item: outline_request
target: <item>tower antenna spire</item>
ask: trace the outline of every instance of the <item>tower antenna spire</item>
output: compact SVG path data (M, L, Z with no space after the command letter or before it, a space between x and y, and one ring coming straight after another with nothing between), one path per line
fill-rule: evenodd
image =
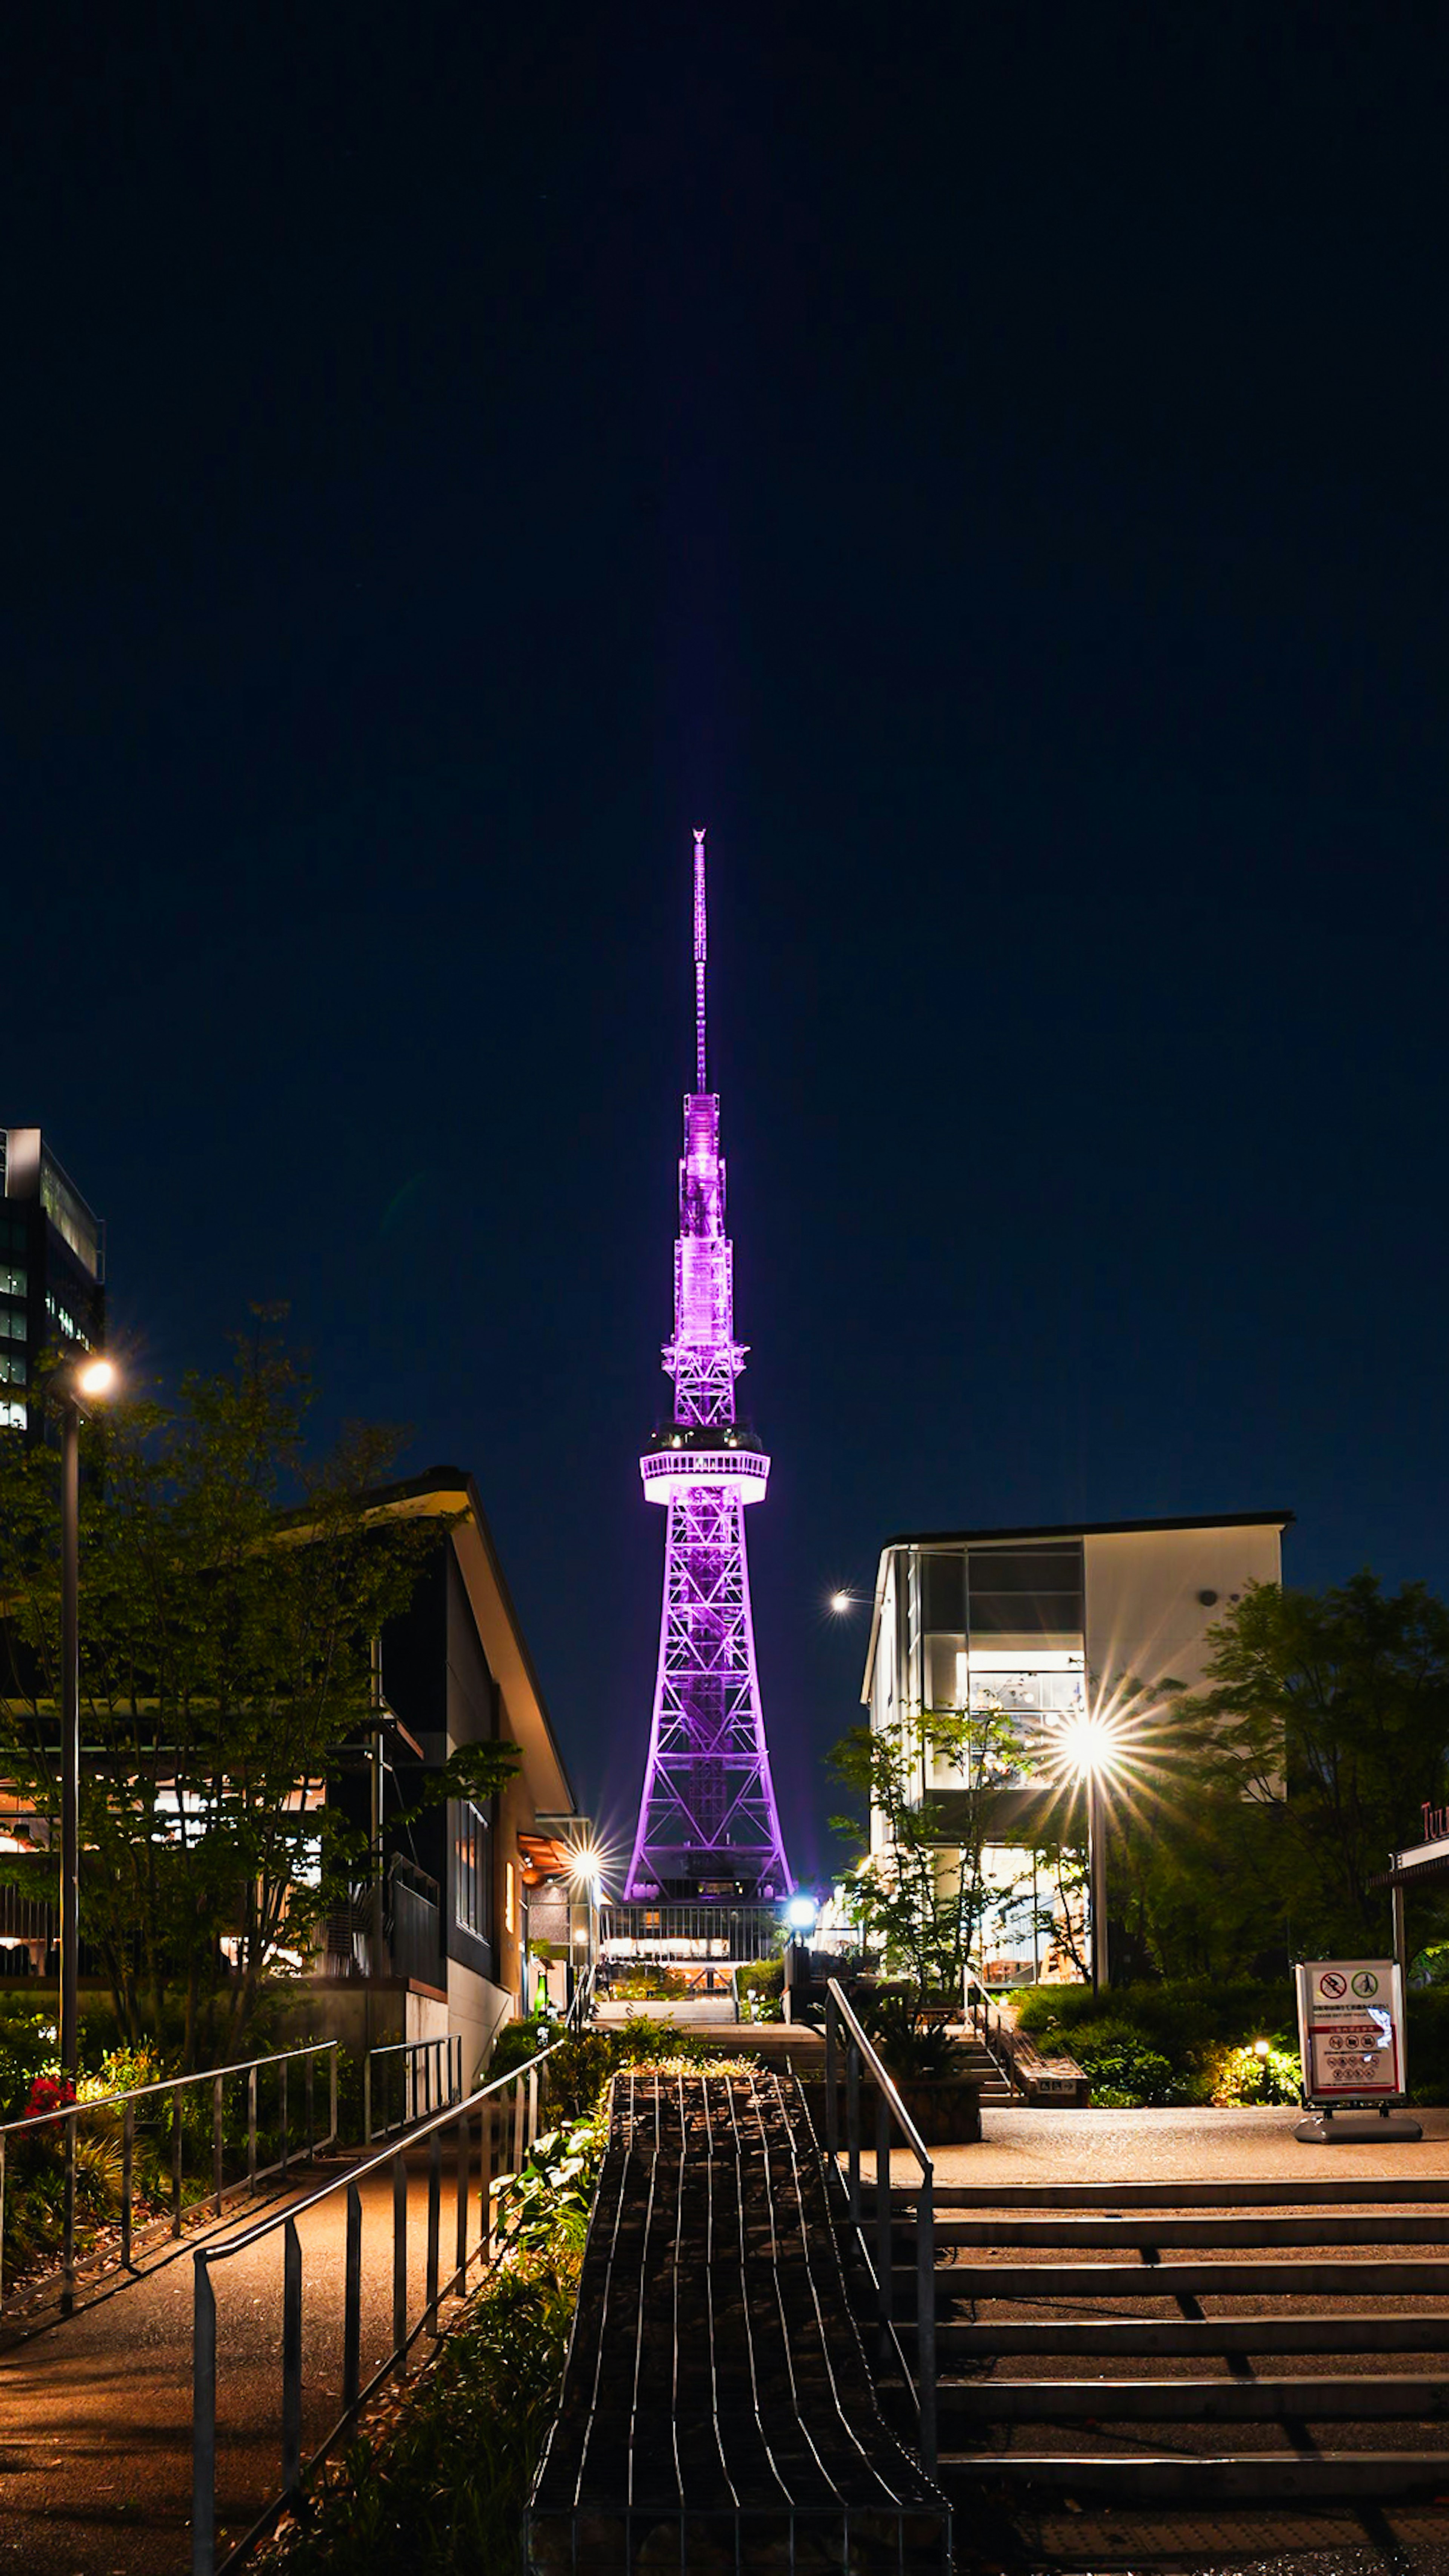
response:
M694 832L694 954L697 1072L696 1095L704 1094L707 1087L706 1032L706 997L705 993L707 938L705 827L695 827Z

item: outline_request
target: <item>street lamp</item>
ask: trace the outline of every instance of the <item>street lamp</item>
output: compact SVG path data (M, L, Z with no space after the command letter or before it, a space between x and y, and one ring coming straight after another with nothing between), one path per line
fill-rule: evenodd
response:
M1102 1783L1111 1774L1118 1741L1113 1727L1100 1717L1082 1714L1062 1729L1060 1740L1065 1759L1077 1779L1086 1781L1087 1800L1092 1982L1094 1996L1110 1984L1109 1968L1106 1869L1106 1840L1102 1812Z
M79 1426L83 1413L113 1390L117 1374L110 1360L96 1356L72 1364L61 1373L62 1477L61 1509L62 1673L60 1948L59 2054L62 2079L75 2087L78 2077L79 1692L78 1573L79 1548Z

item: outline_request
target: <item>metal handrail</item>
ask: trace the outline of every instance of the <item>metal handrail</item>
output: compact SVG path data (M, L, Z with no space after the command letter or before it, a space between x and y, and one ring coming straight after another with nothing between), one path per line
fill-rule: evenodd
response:
M1013 2054L1005 2038L1006 2025L998 2006L996 2014L997 2045L993 2046L991 2034L991 2006L989 1992L978 1969L968 1963L963 1976L963 2012L974 2026L981 2044L996 2071L1007 2084L1009 2094L1014 2096L1019 2089ZM973 2003L972 1988L977 2000Z
M194 2250L191 2576L215 2576L217 2321L211 2267L255 2246L280 2229L284 2232L282 2359L282 2486L279 2494L230 2552L224 2565L235 2563L270 2526L376 2388L403 2367L412 2344L427 2325L436 2333L439 2301L462 2285L476 2253L487 2261L491 2247L492 2121L483 2123L480 2166L480 2228L476 2246L469 2250L468 2204L472 2157L472 2115L513 2087L513 2164L520 2168L538 2133L540 2072L557 2041L523 2064L419 2124L408 2136L232 2236ZM341 2413L321 2444L304 2462L301 2455L302 2383L302 2259L296 2221L336 2193L347 2193ZM392 2350L364 2386L361 2382L361 2183L386 2169L392 2179ZM407 2174L404 2149L428 2145L427 2275L424 2308L411 2329L407 2325ZM442 2134L451 2123L458 2138L455 2270L440 2285L439 2268Z
M371 2146L374 2137L383 2138L438 2109L456 2104L462 2093L463 2040L461 2034L441 2034L417 2040L382 2044L369 2050L364 2061L364 2146ZM373 2125L373 2060L401 2056L402 2091L398 2118ZM420 2059L425 2099L421 2116L418 2109ZM443 2067L444 2051L447 2069L445 2097ZM438 2100L434 2102L435 2071Z
M827 1980L825 2026L825 2108L827 2149L833 2164L839 2152L836 2058L838 2046L837 2015L846 2032L846 2134L850 2217L874 2274L883 2344L899 2346L894 2320L890 2175L890 2124L893 2118L921 2171L921 2184L917 2196L917 2385L920 2457L929 2473L937 2468L937 2363L936 2348L933 2162L895 2083L861 2025L837 1979ZM877 2084L876 2140L876 2249L873 2263L862 2223L860 2173L860 2069L864 2061Z
M287 2065L298 2057L304 2060L306 2162L312 2160L318 2147L332 2144L338 2131L338 2041L306 2043L296 2048L111 2093L90 2096L0 2126L0 2305L3 2309L3 2243L7 2140L34 2135L39 2128L64 2121L65 2176L62 2229L62 2314L72 2313L75 2285L75 2149L78 2122L94 2112L122 2109L121 2270L133 2271L135 2104L152 2096L168 2095L172 2105L172 2183L171 2236L178 2239L182 2231L182 2132L179 2097L187 2088L209 2083L213 2089L212 2137L213 2197L217 2217L223 2213L223 2087L231 2076L248 2077L248 2137L247 2184L250 2193L275 2172L285 2178L289 2169ZM274 2165L257 2166L257 2082L261 2069L278 2068L281 2153ZM314 2138L313 2058L330 2051L329 2128L321 2139Z
M583 1978L577 1982L565 2016L565 2028L571 2033L577 2033L592 2019L598 1974L598 1962L594 1961L589 1966Z

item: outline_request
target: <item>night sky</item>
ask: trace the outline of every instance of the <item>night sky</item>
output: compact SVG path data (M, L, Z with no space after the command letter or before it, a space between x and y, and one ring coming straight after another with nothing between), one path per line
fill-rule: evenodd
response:
M1449 1576L1445 1483L1446 240L1449 20L1396 6L498 6L64 7L11 16L0 42L6 528L0 594L0 792L5 832L0 1122L38 1122L108 1223L115 1336L141 1375L216 1364L252 1301L287 1300L325 1391L324 1411L410 1425L404 1469L457 1460L477 1476L581 1798L622 1834L638 1799L656 1647L663 1522L638 1491L638 1446L665 1402L680 1098L691 1073L689 826L711 827L713 1072L722 1092L746 1405L776 1460L750 1535L765 1705L790 1854L803 1874L828 1859L821 1752L853 1718L866 1628L823 1610L898 1530L1293 1507L1292 1578Z

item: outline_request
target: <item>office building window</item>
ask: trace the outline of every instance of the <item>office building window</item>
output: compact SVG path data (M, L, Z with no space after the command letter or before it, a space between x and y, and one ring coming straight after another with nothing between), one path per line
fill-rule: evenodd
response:
M488 1818L469 1800L455 1803L455 1882L454 1909L456 1925L483 1940L492 1940L492 1915L491 1836Z
M22 1386L27 1383L27 1364L24 1355L0 1351L0 1385L8 1384Z
M28 1292L28 1274L25 1267L0 1258L0 1293L16 1297L24 1297Z
M25 1310L0 1304L0 1339L9 1339L23 1342L27 1339Z
M24 1401L0 1396L0 1428L25 1429L27 1421L27 1408Z

